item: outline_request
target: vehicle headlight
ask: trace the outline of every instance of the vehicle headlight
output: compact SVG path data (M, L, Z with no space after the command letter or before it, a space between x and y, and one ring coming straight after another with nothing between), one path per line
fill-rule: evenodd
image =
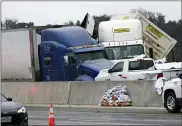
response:
M25 107L20 108L17 112L18 113L25 113L26 111Z

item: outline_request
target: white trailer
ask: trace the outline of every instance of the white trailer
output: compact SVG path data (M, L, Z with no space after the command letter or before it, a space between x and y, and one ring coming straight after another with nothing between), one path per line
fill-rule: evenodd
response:
M113 49L113 47L130 47L133 45L137 45L142 44L144 47L144 54L148 57L150 57L150 49L152 49L153 59L158 60L166 57L175 45L178 42L163 31L155 25L142 15L139 13L130 13L128 14L116 15L112 17L110 21L105 21L100 23L99 26L99 37L98 41L103 44L106 48L106 49L109 48ZM126 50L122 55L127 52L133 51L132 50L132 48L125 48Z
M26 28L26 29L5 30L2 30L2 72L1 76L2 81L35 81L39 76L39 72L40 68L39 66L38 49L38 45L41 41L41 36L38 34L37 34L35 29L30 29Z

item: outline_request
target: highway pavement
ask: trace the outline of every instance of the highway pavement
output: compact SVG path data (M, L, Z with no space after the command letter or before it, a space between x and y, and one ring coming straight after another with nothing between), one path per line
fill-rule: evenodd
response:
M54 108L55 117L55 121L56 125L166 125L177 125L181 126L182 124L182 113L177 114L159 113L154 114L145 113L147 114L137 113L131 113L115 112L109 111L111 112L92 111L91 109L83 108ZM48 125L49 107L27 107L28 112L29 116L29 125Z

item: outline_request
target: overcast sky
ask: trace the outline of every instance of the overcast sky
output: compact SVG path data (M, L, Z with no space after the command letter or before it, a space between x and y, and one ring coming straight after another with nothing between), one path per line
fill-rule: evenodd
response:
M86 2L80 1L75 2L71 1L70 2L62 1L52 1L54 2L47 1L43 2L43 1L34 2L36 1L29 2L31 1L24 2L16 1L18 2L7 1L3 1L2 4L2 21L6 18L15 18L22 22L34 22L36 26L37 25L56 24L62 24L67 21L71 20L75 22L77 20L78 20L82 21L84 17L87 12L92 15L113 14L117 14L128 13L131 9L140 7L145 9L149 11L158 12L160 12L166 16L166 20L177 20L181 19L181 3L180 1L176 1L172 2L173 1L157 2L158 1L149 2L135 1L137 2L113 1L102 1L104 2L90 1Z

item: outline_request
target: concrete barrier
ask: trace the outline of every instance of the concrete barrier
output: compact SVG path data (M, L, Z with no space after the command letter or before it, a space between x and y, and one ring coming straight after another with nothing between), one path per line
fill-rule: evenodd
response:
M58 104L68 104L68 100L70 87L70 82L31 82L3 82L2 85L2 93L13 98L14 99L18 102L21 102L25 104L47 104L51 103Z
M128 89L129 94L132 100L132 105L135 106L139 106L143 107L147 106L152 107L162 107L163 105L161 96L158 96L154 90L154 82L152 81L140 81L112 82L109 81L105 82L53 82L3 82L2 85L2 92L7 96L13 97L16 101L26 104L47 104L51 103L56 104L61 104L82 105L96 105L99 103L100 99L104 93L106 91L109 89L119 85L126 85Z

